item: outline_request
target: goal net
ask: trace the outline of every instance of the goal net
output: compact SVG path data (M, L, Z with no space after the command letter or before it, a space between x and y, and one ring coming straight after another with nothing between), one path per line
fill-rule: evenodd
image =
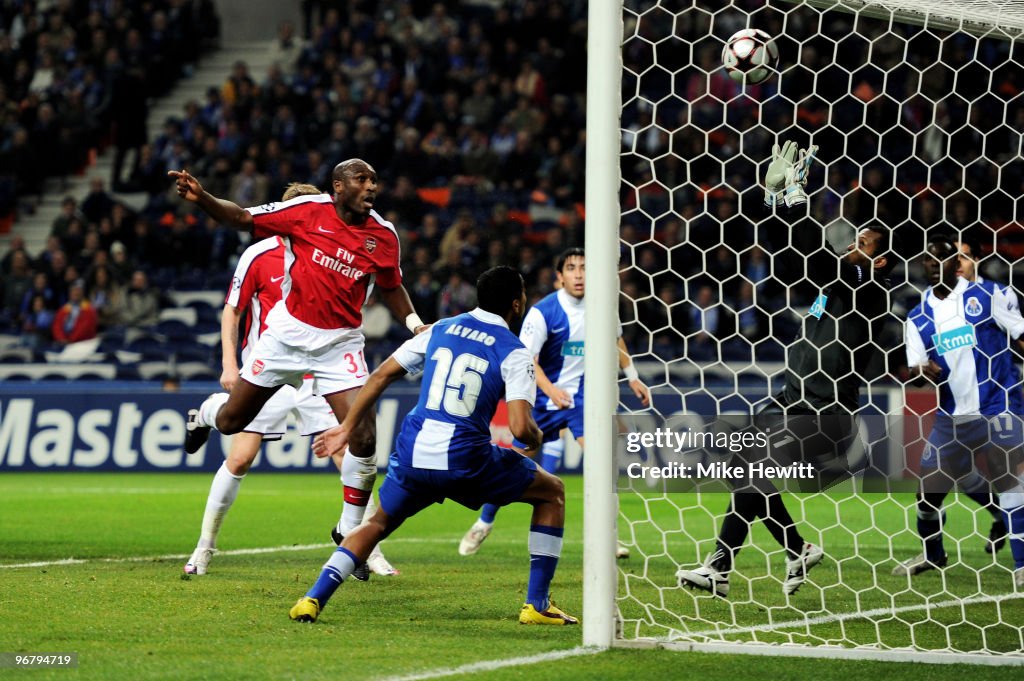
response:
M591 63L588 88L588 173L598 174L606 151L599 97L618 98L618 176L588 177L587 419L597 419L602 385L617 399L618 426L588 422L587 486L585 642L602 644L609 625L613 645L647 645L751 653L1024 665L1024 591L1014 588L1014 563L1008 545L991 554L990 531L1000 514L971 500L964 477L943 502L941 527L948 564L913 576L893 574L894 568L923 551L915 497L938 391L909 384L902 324L928 285L922 266L927 234L941 227L975 248L981 277L1014 288L1014 268L1024 251L1019 205L1024 173L1021 137L1024 126L1024 2L995 1L625 0L621 12L621 64L621 93L601 90ZM877 363L853 366L862 386L855 436L846 454L854 476L819 492L788 490L782 495L804 539L824 548L825 556L794 595L784 594L788 556L759 521L735 560L727 598L681 587L675 573L710 556L730 499L729 488L649 477L653 469L726 463L729 452L671 439L671 433L706 432L725 415L751 416L779 387L807 315L820 315L822 289L791 277L777 256L795 244L772 210L764 208L761 182L775 144L787 140L820 147L808 181L809 215L828 246L841 253L864 226L880 222L896 235L898 263L890 276L891 315L871 338ZM596 377L611 360L597 329L610 329L592 296L616 285L595 270L613 262L618 264L619 315L625 341L653 395L651 409L641 409L621 379L617 387ZM766 31L780 49L778 72L765 83L743 86L730 79L720 64L727 37L746 27ZM606 483L616 487L618 537L632 552L613 569L596 525L607 511ZM991 488L984 464L978 462L969 485L983 497ZM610 195L618 198L617 219L602 214ZM603 43L592 34L590 58L595 61Z

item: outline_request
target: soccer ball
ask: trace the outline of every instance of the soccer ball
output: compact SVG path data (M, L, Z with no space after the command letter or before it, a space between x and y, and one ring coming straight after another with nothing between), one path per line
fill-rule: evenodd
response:
M739 83L756 84L767 80L777 68L779 57L778 49L770 35L758 29L743 29L732 35L727 41L722 53L722 61L730 78Z

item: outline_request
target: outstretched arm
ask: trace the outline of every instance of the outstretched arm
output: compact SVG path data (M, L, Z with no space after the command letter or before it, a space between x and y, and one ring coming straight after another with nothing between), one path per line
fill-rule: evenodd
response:
M808 150L800 149L796 142L788 141L781 146L774 144L772 159L764 178L765 206L775 207L776 215L790 223L790 246L776 257L777 278L789 286L805 279L823 289L841 278L854 287L872 275L868 270L843 263L841 257L826 240L821 225L806 215L807 200L806 185L818 148L812 145Z
M415 311L407 291L402 284L392 289L378 288L380 298L392 313L396 319L402 321L413 334L417 334L429 327L425 325Z
M176 190L179 196L185 200L194 203L208 215L220 224L231 227L241 231L251 231L253 224L253 219L251 214L233 202L215 197L204 190L196 178L185 170L177 171L168 171L168 175L176 179Z
M360 390L345 419L341 424L325 431L315 438L313 444L313 451L316 456L321 458L342 453L347 445L351 433L356 426L373 407L379 397L389 385L406 374L406 369L390 356L386 361L371 374L366 383Z

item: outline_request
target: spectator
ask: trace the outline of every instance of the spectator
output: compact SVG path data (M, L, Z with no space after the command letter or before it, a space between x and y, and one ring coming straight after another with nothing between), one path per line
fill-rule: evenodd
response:
M155 325L159 319L160 299L160 293L149 286L148 278L144 270L136 270L132 275L131 283L125 294L125 301L121 316L122 323L130 327L142 327Z
M437 320L438 302L440 287L435 278L429 270L421 270L416 276L413 286L409 290L411 300L416 311L420 313L426 323L432 323Z
M32 277L32 282L30 287L25 293L18 311L19 319L24 320L31 316L34 305L34 298L42 298L48 309L53 310L58 306L53 288L51 287L46 273L41 271L36 271Z
M23 250L14 252L11 259L10 271L3 278L3 312L8 318L13 319L19 314L22 302L26 294L32 288L33 275L27 253Z
M30 306L21 324L21 343L32 348L44 348L49 345L52 340L52 330L55 314L42 296L36 295L30 301Z
M124 306L124 291L122 286L116 281L107 267L101 266L95 268L91 273L89 285L89 298L98 316L98 323L101 328L107 328L121 324L121 313Z
M242 164L241 171L232 178L228 196L230 200L241 206L246 207L260 205L267 202L268 194L268 180L266 176L258 172L256 163L251 159L246 159Z
M56 236L63 241L67 233L68 227L72 220L81 219L82 215L79 213L76 199L72 196L67 196L62 200L60 213L53 221L50 234Z
M268 55L270 63L278 66L285 75L290 77L295 73L299 58L305 47L305 43L302 39L295 36L294 26L289 20L279 23L277 37L271 45Z
M441 288L438 298L438 318L446 318L472 310L476 304L475 289L464 278L461 272L457 269L451 269L447 283Z
M52 326L52 335L55 342L62 345L95 338L97 334L98 317L95 309L85 296L85 283L81 280L77 280L69 286L69 300L57 312L54 318Z
M112 277L118 284L122 284L127 281L131 275L133 269L132 264L128 258L127 250L124 244L120 241L116 241L111 244L110 251L110 258L109 267Z
M115 148L115 156L112 170L111 185L115 191L123 191L124 184L123 167L126 156L131 152L134 156L129 175L135 174L139 161L139 150L147 141L147 127L148 109L146 93L146 83L145 70L140 66L127 66L122 62L120 54L116 48L112 48L107 51L106 68L111 101L109 109L112 113L112 129Z
M0 274L8 274L11 270L12 262L15 253L22 252L28 257L24 239L20 234L11 234L9 249L0 260Z
M106 190L102 178L95 176L91 178L89 192L81 204L81 213L89 222L99 223L102 218L111 214L115 200ZM75 220L71 219L69 224Z

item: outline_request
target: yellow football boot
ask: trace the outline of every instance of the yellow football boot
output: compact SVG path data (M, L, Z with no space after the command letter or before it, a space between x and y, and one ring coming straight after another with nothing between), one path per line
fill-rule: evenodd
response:
M320 612L320 606L317 599L304 596L290 609L289 616L291 620L302 622L315 622Z
M520 612L519 621L522 624L555 625L573 625L578 624L578 620L562 611L552 603L549 603L548 608L542 612L535 609L534 605L528 604L524 604Z

